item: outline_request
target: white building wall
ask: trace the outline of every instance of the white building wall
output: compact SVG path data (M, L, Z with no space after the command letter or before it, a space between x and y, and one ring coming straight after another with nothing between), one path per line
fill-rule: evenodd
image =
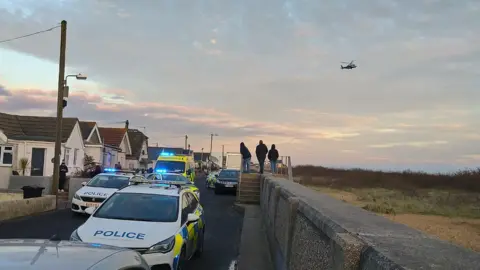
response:
M103 148L101 145L89 146L87 145L85 148L85 154L93 157L95 162L101 164L103 164Z
M23 141L17 141L9 140L9 143L16 144L16 152L14 156L14 161L13 168L17 170L20 174L22 173L19 164L20 159L25 158L29 159L29 164L25 172L25 176L30 176L31 168L32 148L44 148L45 150L44 166L43 171L44 176L49 176L53 175L53 164L51 161L54 157L55 144L52 142Z
M72 131L67 141L64 145L62 156L62 160L65 159L65 153L66 149L69 149L69 156L67 166L69 170L69 175L77 171L83 170L84 156L85 153L84 148L83 140L78 121Z
M126 164L124 168L127 169L135 169L140 168L139 161L135 160L126 159Z

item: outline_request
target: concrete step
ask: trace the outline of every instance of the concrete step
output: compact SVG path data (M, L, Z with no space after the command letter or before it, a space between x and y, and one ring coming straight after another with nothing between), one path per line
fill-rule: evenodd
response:
M260 183L248 182L241 182L240 185L240 187L245 187L260 188Z
M252 188L242 187L238 190L242 193L247 193L260 194L260 189L258 188Z
M255 194L241 193L239 194L241 195L237 195L237 199L244 200L253 200L258 201L260 200L260 196Z
M246 204L259 204L260 202L260 200L255 198L239 197L241 198L237 198L237 202L239 203Z
M245 183L256 184L260 185L260 181L251 179L241 179L240 183L243 183L241 184Z

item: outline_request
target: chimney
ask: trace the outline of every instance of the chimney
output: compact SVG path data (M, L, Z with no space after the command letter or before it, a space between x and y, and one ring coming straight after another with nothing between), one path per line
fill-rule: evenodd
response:
M125 122L125 129L127 129L128 131L129 126L129 122L127 119Z

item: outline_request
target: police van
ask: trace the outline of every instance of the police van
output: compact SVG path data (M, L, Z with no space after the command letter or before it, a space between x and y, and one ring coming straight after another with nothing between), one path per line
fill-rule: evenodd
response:
M180 185L173 185L159 184L154 181L141 180L115 192L103 203L97 208L87 208L87 213L92 214L85 223L72 233L70 240L110 245L129 248L138 251L151 267L163 267L167 269L181 269L185 262L195 256L201 255L203 251L205 225L203 209L193 192L188 188L184 188Z
M71 209L74 214L86 214L85 209L92 207L98 207L103 201L120 188L127 186L132 179L144 179L144 177L139 175L135 175L135 173L131 171L126 171L111 169L105 169L105 172L97 175L87 182L83 182L82 187L73 196L71 204Z

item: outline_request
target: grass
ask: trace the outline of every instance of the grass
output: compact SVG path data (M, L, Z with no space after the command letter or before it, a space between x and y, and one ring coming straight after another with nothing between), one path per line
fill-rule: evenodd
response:
M452 174L429 174L422 172L406 171L402 172L388 172L353 169L346 170L309 166L298 166L293 169L295 180L320 192L325 193L338 199L384 216L390 219L407 225L446 240L480 252L480 169L460 171Z

